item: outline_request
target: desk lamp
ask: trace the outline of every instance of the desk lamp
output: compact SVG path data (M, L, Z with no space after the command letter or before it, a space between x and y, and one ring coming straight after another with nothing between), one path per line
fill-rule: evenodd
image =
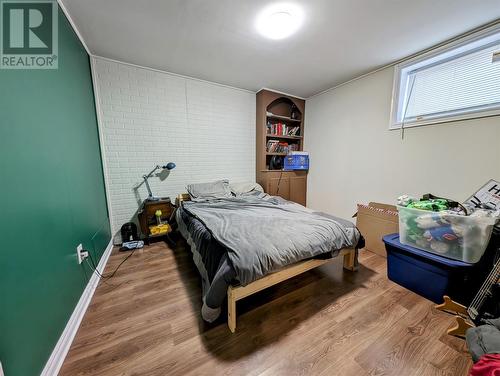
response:
M160 165L156 165L152 171L148 174L147 175L143 175L143 177L146 187L148 191L148 196L146 200L151 201L158 201L160 198L153 195L150 186L148 182L148 180L155 172L156 171L160 169L162 170L166 170L170 171L176 167L175 163L171 162L170 162L165 165L161 166Z

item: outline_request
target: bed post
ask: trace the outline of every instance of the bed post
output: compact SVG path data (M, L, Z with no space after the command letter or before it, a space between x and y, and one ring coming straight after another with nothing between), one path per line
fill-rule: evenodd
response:
M348 270L353 271L357 271L358 269L358 253L356 249L352 248L348 252L344 254L344 258L343 267Z
M233 291L233 287L229 285L227 293L228 305L228 326L231 332L234 333L236 328L236 300Z

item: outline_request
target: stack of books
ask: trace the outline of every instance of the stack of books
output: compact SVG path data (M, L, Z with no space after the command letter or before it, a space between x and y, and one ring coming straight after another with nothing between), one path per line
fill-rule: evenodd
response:
M298 135L300 128L299 126L290 126L286 124L280 122L276 123L271 123L269 120L267 123L267 134L279 135L283 135L294 136Z
M299 147L299 145L295 143L289 144L285 142L281 142L278 140L269 140L267 143L266 147L266 151L269 153L287 153L297 151Z

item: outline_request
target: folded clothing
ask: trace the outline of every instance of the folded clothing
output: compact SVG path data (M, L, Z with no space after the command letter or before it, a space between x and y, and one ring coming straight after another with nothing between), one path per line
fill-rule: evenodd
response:
M500 376L500 354L485 354L480 358L478 362L474 364L470 371L469 376Z
M466 340L468 348L474 362L478 362L483 355L490 354L500 354L500 318L487 320L487 324L468 329L466 333Z

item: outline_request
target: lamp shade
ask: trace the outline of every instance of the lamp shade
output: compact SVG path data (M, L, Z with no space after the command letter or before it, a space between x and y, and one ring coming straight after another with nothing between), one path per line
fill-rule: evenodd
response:
M172 162L170 162L165 165L161 167L164 169L171 170L175 168L176 166L176 164Z

